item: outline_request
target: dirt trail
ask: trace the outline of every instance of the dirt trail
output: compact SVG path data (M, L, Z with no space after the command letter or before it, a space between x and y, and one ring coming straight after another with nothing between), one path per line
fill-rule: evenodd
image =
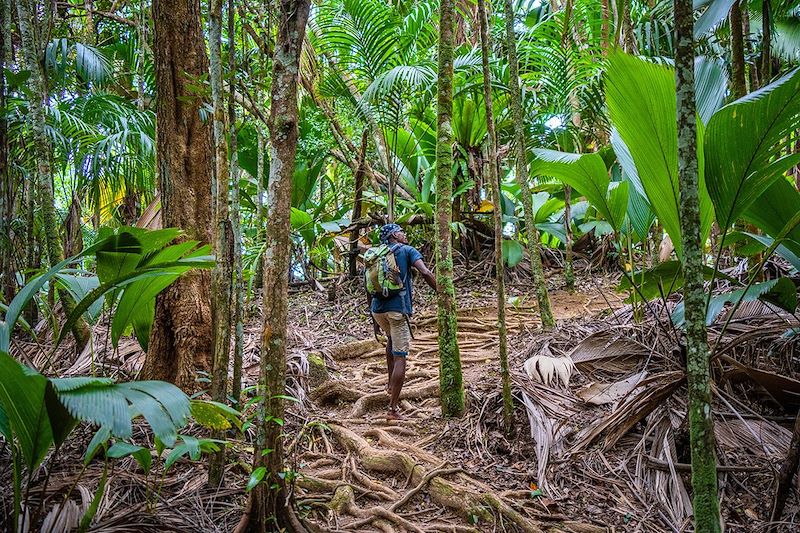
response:
M331 377L312 391L311 397L318 410L314 416L325 423L308 429L307 449L299 454L298 504L302 512L327 531L573 531L577 532L606 531L604 527L574 520L552 512L536 494L524 471L508 475L499 465L496 472L476 470L477 465L464 462L473 455L462 451L476 436L486 440L486 435L464 435L465 431L481 431L473 422L493 409L484 399L498 388L496 310L486 307L459 309L459 340L469 411L461 421L443 420L438 403L439 388L436 316L418 315L413 323L414 339L401 401L406 420L386 421L386 394L387 372L383 347L375 341L360 341L327 349ZM590 296L554 293L554 310L560 318L576 316L607 305L603 302L595 303ZM529 308L509 308L507 322L510 336L539 328L537 312ZM502 435L491 436L503 442Z

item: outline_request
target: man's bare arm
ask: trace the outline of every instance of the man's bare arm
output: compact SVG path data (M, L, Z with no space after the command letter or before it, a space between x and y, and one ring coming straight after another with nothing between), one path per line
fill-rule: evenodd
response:
M436 280L434 275L427 267L422 259L419 259L413 263L413 267L417 270L426 282L433 290L437 290Z

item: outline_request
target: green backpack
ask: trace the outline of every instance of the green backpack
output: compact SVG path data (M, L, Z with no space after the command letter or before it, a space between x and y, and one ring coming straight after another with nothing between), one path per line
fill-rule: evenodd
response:
M405 288L396 259L395 252L403 244L397 244L393 246L382 245L371 248L365 252L364 259L366 267L365 274L366 291L375 298L386 299L393 297L401 293Z

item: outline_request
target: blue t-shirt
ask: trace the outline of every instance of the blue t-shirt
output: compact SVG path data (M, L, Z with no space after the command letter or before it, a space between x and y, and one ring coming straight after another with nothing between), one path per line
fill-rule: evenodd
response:
M394 312L400 312L404 314L411 315L413 311L412 302L412 290L411 267L418 260L423 258L422 254L412 246L400 244L394 251L401 278L404 282L405 289L398 294L387 299L372 298L371 310L375 313Z

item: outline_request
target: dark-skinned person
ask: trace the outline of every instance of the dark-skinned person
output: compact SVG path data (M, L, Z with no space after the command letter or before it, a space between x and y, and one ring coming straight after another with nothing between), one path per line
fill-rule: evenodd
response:
M404 381L412 336L410 328L410 318L413 312L412 299L412 268L416 269L430 287L436 291L435 276L424 263L422 254L409 243L407 236L399 225L391 223L382 226L380 232L381 245L370 249L365 255L367 296L376 336L382 331L387 336L386 351L389 403L387 420L398 420L404 418L399 409L399 400Z

